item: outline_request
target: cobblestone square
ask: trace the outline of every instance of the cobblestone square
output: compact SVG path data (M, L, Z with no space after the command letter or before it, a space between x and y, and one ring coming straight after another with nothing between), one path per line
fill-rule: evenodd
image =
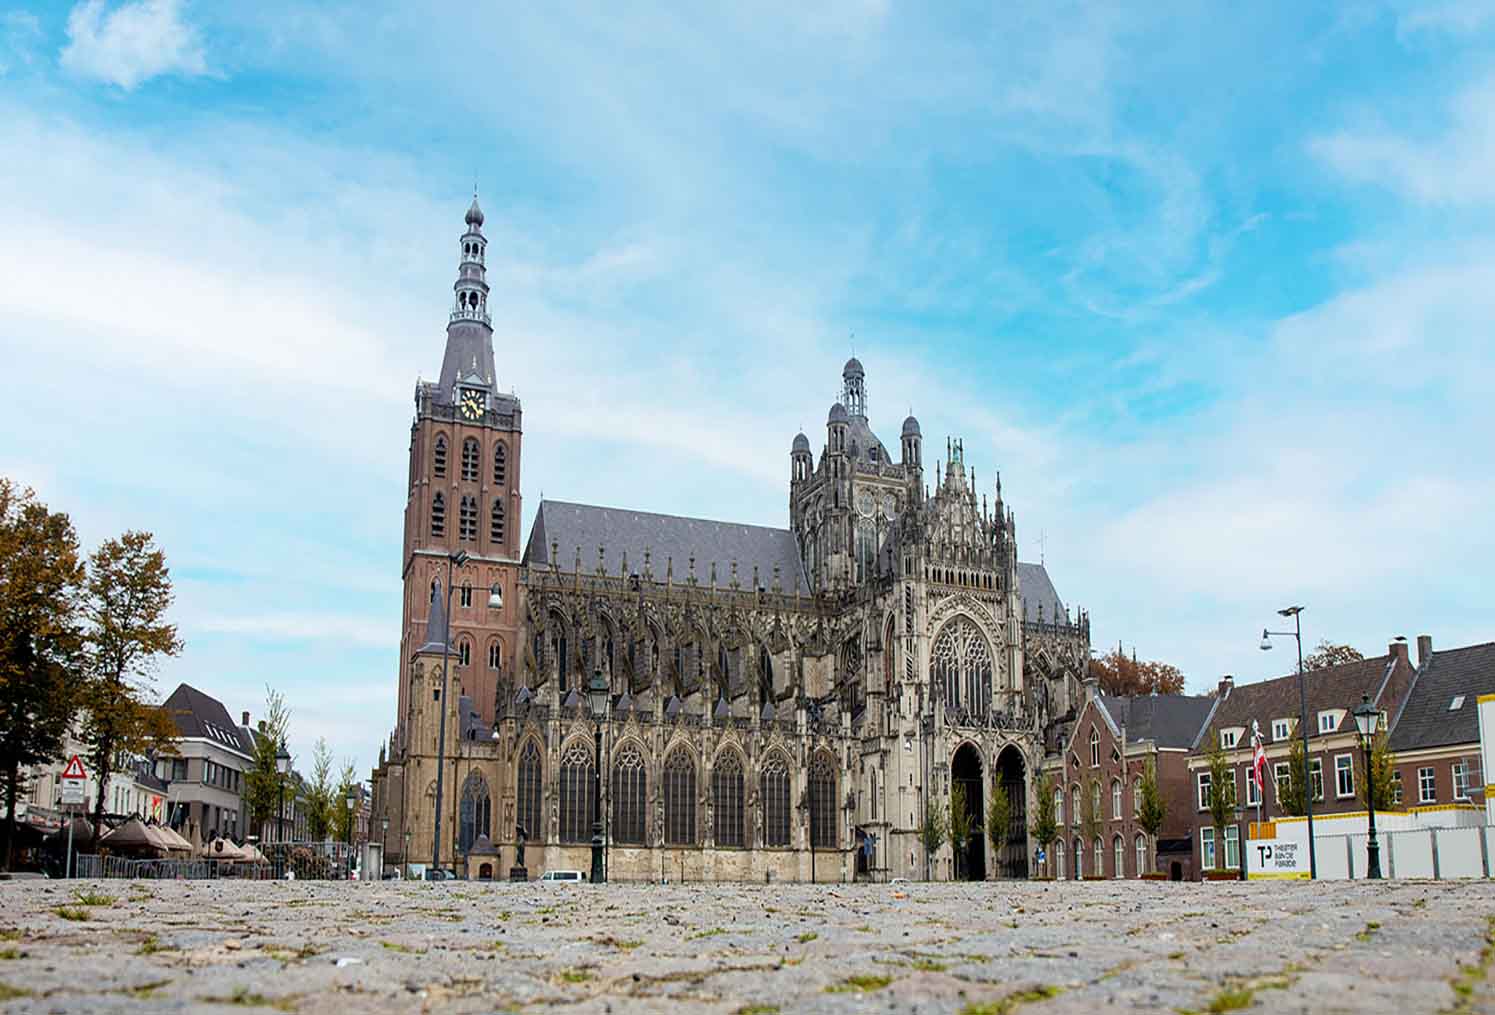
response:
M107 881L0 885L0 996L7 1012L149 1012L260 1008L299 1012L797 1012L1044 1013L1105 1011L1495 1011L1489 975L1495 887L1487 883L1176 884L1127 882L864 885L608 885Z

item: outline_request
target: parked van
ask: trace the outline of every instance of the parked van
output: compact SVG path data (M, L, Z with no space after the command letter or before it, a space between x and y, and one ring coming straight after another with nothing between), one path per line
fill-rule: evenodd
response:
M545 872L540 879L543 882L581 882L585 880L580 870L554 870Z

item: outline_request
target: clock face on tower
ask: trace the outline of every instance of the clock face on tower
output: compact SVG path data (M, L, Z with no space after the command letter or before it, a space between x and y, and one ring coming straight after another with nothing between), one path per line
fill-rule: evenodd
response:
M462 393L460 401L460 410L463 417L469 420L476 420L480 418L485 410L485 400L482 393L468 390Z

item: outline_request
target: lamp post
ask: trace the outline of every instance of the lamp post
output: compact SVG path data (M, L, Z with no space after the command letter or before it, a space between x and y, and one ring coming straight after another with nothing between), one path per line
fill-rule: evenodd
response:
M348 812L347 823L347 841L349 849L349 877L351 881L353 869L353 829L357 800L357 786L349 787L346 798L346 803Z
M386 816L381 819L381 850L380 854L381 866L386 865L387 847L387 835L390 823L389 818ZM380 875L381 879L384 877L383 870L381 870Z
M404 845L403 843L402 862L405 868L404 873L405 878L409 880L410 874L410 848L411 834L408 830L403 835Z
M291 757L283 743L276 754L276 768L279 778L279 793L277 835L283 844L285 840L284 823L284 810L285 782L291 766Z
M601 812L601 767L602 723L606 713L610 695L609 685L599 668L595 670L587 691L589 708L594 721L595 751L594 780L594 799L591 850L591 880L594 884L606 882L603 858L604 839Z
M1300 719L1299 728L1304 750L1304 769L1302 774L1304 785L1304 804L1306 817L1310 863L1310 877L1315 880L1317 875L1315 842L1313 824L1313 789L1311 777L1311 761L1309 749L1308 711L1306 701L1306 686L1302 662L1301 639L1301 606L1291 606L1278 611L1280 616L1294 618L1295 630L1291 632L1274 632L1264 629L1260 646L1263 651L1270 651L1273 647L1270 639L1274 636L1294 636L1297 646L1298 678L1300 697Z
M453 569L465 566L470 556L464 551L448 554L448 579L446 587L446 608L444 619L446 629L442 633L443 650L442 659L442 685L440 697L440 713L436 765L435 804L433 814L433 850L431 868L439 870L444 766L444 752L446 735L447 701L449 685L450 623L453 582Z
M1362 695L1362 703L1352 711L1360 737L1365 756L1367 785L1366 792L1369 822L1367 848L1367 879L1382 879L1375 821L1375 789L1372 753L1373 739L1379 724L1379 711L1370 704L1368 695Z

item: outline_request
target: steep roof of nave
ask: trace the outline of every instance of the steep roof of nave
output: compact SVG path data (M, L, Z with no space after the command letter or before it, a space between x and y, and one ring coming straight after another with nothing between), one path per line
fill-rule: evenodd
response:
M731 581L733 563L737 564L737 578L744 588L750 587L756 566L760 585L771 589L777 565L784 592L809 592L793 533L784 529L548 500L541 501L522 560L527 566L555 564L569 570L580 547L583 571L590 572L597 566L597 549L603 547L605 568L614 575L620 571L625 553L631 573L642 573L646 550L655 579L662 580L672 560L674 581L682 583L690 578L690 557L695 557L695 577L702 586L710 583L712 564L716 565L716 584L725 589ZM558 562L550 559L552 541L557 545Z
M1038 614L1041 604L1044 621L1052 623L1056 616L1063 616L1065 607L1044 565L1018 562L1017 569L1025 622L1035 622L1039 619Z

